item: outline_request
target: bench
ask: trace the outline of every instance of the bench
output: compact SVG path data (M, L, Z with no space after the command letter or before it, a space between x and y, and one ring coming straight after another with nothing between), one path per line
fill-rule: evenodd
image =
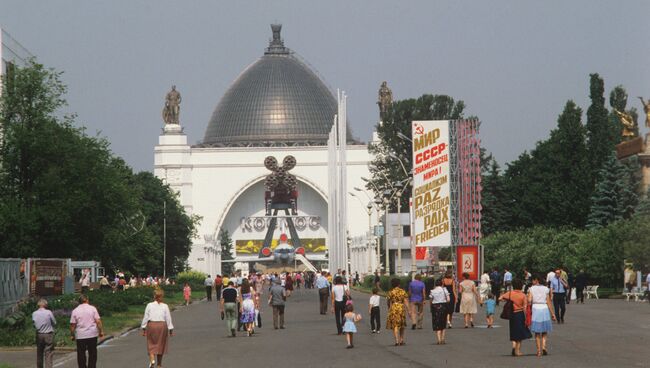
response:
M625 292L622 294L626 297L626 301L629 301L633 297L635 302L643 301L644 300L647 289L646 288L642 288L634 287L629 292Z
M588 300L589 299L593 296L597 299L599 299L597 292L599 285L589 285L585 287L584 294Z

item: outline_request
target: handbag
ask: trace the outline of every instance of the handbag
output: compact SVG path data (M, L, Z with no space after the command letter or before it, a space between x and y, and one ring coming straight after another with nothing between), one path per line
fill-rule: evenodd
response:
M532 323L532 305L529 304L526 309L526 313L525 311L526 318L525 323L527 327L530 327Z
M506 302L501 313L500 317L501 319L510 320L512 316L514 308L514 307L513 303L511 299L506 299Z

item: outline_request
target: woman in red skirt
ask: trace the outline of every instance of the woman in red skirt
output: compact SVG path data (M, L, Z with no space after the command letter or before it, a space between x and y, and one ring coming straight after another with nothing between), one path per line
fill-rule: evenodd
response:
M168 305L163 302L164 293L162 289L156 289L154 292L154 301L148 304L146 307L143 320L141 325L142 331L142 335L147 337L147 349L149 357L149 368L154 368L157 360L157 368L162 367L162 363L163 355L167 353L168 345L168 337L173 335L173 326L170 311Z

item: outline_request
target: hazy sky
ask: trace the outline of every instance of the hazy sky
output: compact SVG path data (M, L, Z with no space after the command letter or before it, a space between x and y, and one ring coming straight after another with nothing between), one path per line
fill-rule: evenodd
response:
M482 121L481 135L485 147L503 163L511 160L549 134L567 99L573 99L587 111L589 73L598 72L605 80L607 96L612 87L623 84L631 97L627 105L642 108L636 96L650 97L650 1L520 1L255 1L10 1L0 0L0 25L37 57L39 62L65 72L63 78L69 87L69 111L78 113L78 122L86 126L91 134L99 131L112 143L112 149L137 170L152 170L153 150L162 127L161 112L165 94L174 83L183 96L181 120L192 144L201 140L215 106L237 74L262 55L271 35L269 23L282 22L284 42L317 69L331 87L345 90L349 96L348 115L354 134L367 142L377 119L376 93L381 80L387 80L396 99L416 97L424 93L448 94L467 103L467 115L477 115Z

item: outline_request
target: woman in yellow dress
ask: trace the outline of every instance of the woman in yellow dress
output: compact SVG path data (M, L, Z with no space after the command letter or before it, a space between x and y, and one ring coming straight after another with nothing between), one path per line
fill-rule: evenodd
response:
M395 341L395 346L404 345L404 335L406 324L406 311L409 310L408 294L400 286L400 280L394 277L391 281L391 290L387 295L388 309L389 307L387 322L387 328L393 330Z

